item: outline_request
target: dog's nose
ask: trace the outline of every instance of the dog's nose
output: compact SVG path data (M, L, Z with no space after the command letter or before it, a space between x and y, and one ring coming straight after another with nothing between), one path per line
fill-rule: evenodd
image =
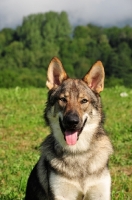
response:
M76 128L76 127L79 123L79 117L76 113L72 113L71 112L67 113L64 117L63 121L66 126L70 128Z

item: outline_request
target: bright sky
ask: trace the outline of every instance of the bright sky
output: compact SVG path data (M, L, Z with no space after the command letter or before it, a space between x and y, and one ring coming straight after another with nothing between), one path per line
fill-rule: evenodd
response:
M17 25L21 25L23 17L32 14L41 12L56 11L60 12L61 11L65 11L68 13L70 21L72 25L82 24L95 23L102 26L107 25L116 25L120 22L124 21L130 18L132 23L132 0L0 0L0 29L4 28L5 27L11 27L13 28L17 26Z

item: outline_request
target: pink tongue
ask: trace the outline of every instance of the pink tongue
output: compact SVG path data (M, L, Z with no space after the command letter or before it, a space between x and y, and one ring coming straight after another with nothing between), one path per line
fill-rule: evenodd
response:
M72 145L76 144L77 140L77 136L78 132L77 131L73 132L75 131L65 131L65 138L68 145Z

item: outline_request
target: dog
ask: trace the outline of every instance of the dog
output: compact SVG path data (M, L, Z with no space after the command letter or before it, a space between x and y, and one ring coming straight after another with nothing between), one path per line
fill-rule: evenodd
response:
M69 78L60 60L56 56L50 62L47 73L47 80L46 84L49 90L47 103L45 108L44 117L51 130L51 132L44 141L41 146L41 155L39 160L33 169L29 177L26 190L25 200L110 200L111 192L111 178L108 167L109 158L113 151L112 145L103 128L104 121L104 117L102 109L100 94L104 87L104 81L105 75L104 68L101 61L97 61L90 69L82 79L73 79Z

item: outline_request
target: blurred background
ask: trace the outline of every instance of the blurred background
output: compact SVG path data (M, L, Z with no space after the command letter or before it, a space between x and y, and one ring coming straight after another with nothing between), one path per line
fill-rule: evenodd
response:
M15 0L1 0L0 3L0 87L6 87L6 88L19 86L24 87L30 86L41 87L45 87L46 71L49 63L52 57L57 56L60 58L69 75L73 77L82 77L97 60L102 60L106 73L106 81L105 85L109 87L117 85L124 85L130 87L132 86L132 0L82 0L75 1L67 0L25 0L21 1Z
M71 77L83 77L92 65L98 60L102 61L106 71L105 90L101 94L106 121L105 126L114 147L114 153L110 160L109 166L112 177L112 200L132 200L132 0L18 0L0 0L0 157L0 200L24 200L26 184L30 171L39 158L39 147L44 138L50 133L48 128L43 119L43 111L47 96L47 89L45 88L46 77L48 65L52 57L56 56L60 58L66 70Z

